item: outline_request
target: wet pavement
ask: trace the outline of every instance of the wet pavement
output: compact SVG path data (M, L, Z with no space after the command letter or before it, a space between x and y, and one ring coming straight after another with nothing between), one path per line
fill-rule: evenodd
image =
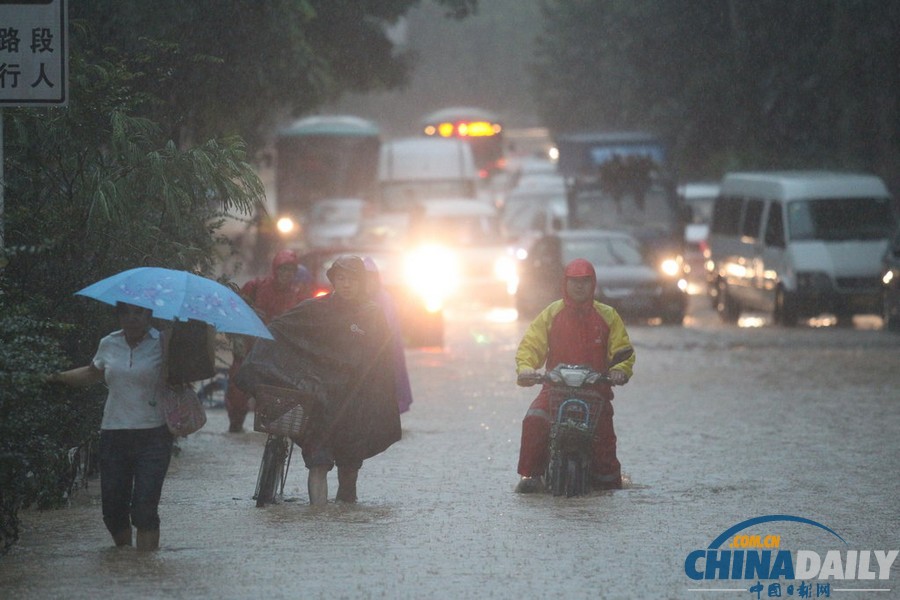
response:
M697 302L685 327L630 326L638 357L633 381L617 393L615 422L627 488L574 499L513 493L521 420L535 390L515 387L512 356L525 325L509 319L509 312L461 309L448 315L448 343L444 350L410 350L407 355L416 402L403 418L403 440L365 464L360 475L358 505L307 506L305 472L298 454L288 478L285 503L257 510L252 498L264 436L258 433L228 434L224 410L211 410L206 428L181 442L163 490L161 550L149 554L114 548L101 522L98 481L91 481L66 510L22 513L21 541L0 561L0 598L464 598L758 598L745 581L694 581L685 576L685 558L736 523L762 515L796 515L831 527L854 549L898 549L900 506L897 497L900 468L900 337L878 330L877 320L859 320L854 328L802 326L789 331L749 317L741 328L724 326ZM782 548L829 548L817 528L773 523L761 532L782 534ZM900 566L894 563L890 580L871 585L892 591L850 594L854 598L900 598ZM331 499L337 479L330 474Z

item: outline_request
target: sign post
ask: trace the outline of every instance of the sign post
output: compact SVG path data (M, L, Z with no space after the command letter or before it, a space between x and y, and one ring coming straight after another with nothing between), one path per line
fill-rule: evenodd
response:
M0 251L4 246L3 238L4 210L4 188L2 154L3 133L2 124L2 107L39 107L66 106L68 102L68 68L67 1L63 0L0 0Z

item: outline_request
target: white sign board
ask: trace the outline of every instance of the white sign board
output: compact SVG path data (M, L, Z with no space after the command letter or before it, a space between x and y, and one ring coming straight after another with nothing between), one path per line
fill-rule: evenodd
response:
M0 0L0 109L4 106L65 106L68 101L67 89L68 85L68 40L66 0Z

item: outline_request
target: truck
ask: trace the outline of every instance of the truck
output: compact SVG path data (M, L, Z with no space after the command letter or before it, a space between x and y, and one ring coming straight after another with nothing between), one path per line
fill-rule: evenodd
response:
M382 144L379 155L377 182L379 207L386 212L405 211L412 209L421 200L437 198L477 198L479 183L478 173L470 146L459 139L449 138L410 137L390 140Z
M682 263L685 224L689 221L689 212L679 200L675 183L670 171L667 146L659 136L645 132L580 132L557 136L558 161L557 170L565 177L569 228L593 228L625 231L638 239L648 252L656 255L660 262L671 260Z

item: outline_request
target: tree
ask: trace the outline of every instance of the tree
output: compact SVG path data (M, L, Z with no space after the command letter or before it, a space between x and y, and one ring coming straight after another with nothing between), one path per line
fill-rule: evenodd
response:
M248 213L262 199L263 187L251 165L245 161L244 145L236 138L213 139L183 150L164 138L158 126L146 118L134 116L147 100L129 87L133 76L116 56L98 58L76 46L71 57L71 103L66 109L19 109L6 111L5 189L7 200L7 238L11 253L18 248L38 249L38 254L19 253L6 269L7 278L18 283L9 293L25 298L44 296L50 307L58 306L76 287L123 268L147 263L211 272L216 217L227 210Z
M113 328L109 307L72 296L75 291L101 278L130 267L152 265L211 273L217 223L224 210L249 212L262 198L262 184L246 159L243 144L237 138L213 139L185 150L166 140L154 122L136 115L149 99L130 88L135 76L115 54L101 55L81 45L81 31L77 29L70 60L71 95L68 108L4 110L4 180L7 266L0 271L0 553L16 539L18 508L34 503L43 508L59 505L72 489L76 470L70 459L75 449L87 447L97 432L103 395L99 389L73 392L49 389L42 377L49 372L89 362L98 339Z
M386 29L421 0L192 0L160 0L152 3L141 0L98 0L71 4L72 19L82 19L96 28L95 45L112 45L131 58L153 57L154 65L141 73L136 83L141 91L160 97L151 116L166 127L167 135L181 144L210 137L240 134L253 151L263 146L273 126L286 117L306 114L348 92L393 89L406 83L412 63L410 54L396 51ZM437 0L449 17L463 18L475 11L477 0Z
M544 3L546 25L534 58L534 90L541 115L554 130L647 128L672 140L676 162L684 176L717 176L728 168L827 167L869 170L882 175L897 188L900 153L897 149L900 66L893 58L899 49L900 5L852 0L735 2L731 0L697 0L682 2L597 0L591 1L562 0Z

